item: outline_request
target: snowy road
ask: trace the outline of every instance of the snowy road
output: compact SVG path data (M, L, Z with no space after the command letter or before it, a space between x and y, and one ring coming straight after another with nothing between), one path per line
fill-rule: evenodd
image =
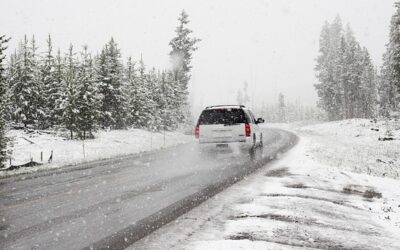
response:
M400 180L383 176L374 176L362 171L363 163L372 159L359 160L359 168L349 172L348 157L357 158L368 146L364 141L369 141L371 147L379 153L382 146L389 147L391 145L373 143L372 137L377 141L378 136L370 132L370 126L377 126L367 121L348 121L321 124L294 130L299 137L297 145L277 161L260 168L256 172L209 199L162 228L134 243L128 250L199 249L215 250L264 249L378 249L400 249ZM342 150L344 143L352 142L360 151L349 155L340 153L326 157L320 153L330 148L335 151ZM383 168L377 164L376 168L368 173L376 173ZM374 151L370 150L370 158L375 159ZM343 136L354 132L360 136ZM355 150L347 146L346 150ZM339 165L339 160L346 164Z
M68 168L46 173L12 177L0 180L0 249L71 249L92 248L99 249L109 246L113 249L122 249L152 231L182 214L266 162L295 142L295 135L280 130L266 129L264 133L264 158L256 164L251 164L248 160L230 155L220 155L216 158L205 158L197 155L195 142L152 153L84 164L77 168Z

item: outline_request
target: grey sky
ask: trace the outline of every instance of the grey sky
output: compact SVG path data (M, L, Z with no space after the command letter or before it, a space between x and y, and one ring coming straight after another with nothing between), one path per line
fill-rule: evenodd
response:
M190 25L196 36L202 39L193 61L192 98L195 108L210 104L235 103L237 89L242 87L244 80L249 83L250 96L259 104L263 102L268 103L276 101L277 93L283 92L289 100L299 100L305 104L315 104L316 96L313 85L316 81L313 69L318 50L319 33L325 20L331 20L339 13L345 25L349 22L360 43L368 48L376 65L380 65L388 38L388 29L391 16L394 11L393 0L254 0L244 1L220 0L200 1L174 0L170 1L160 0L95 0L89 1L79 0L43 0L39 1L27 0L0 0L0 32L12 37L10 49L15 47L24 34L30 35L35 34L38 44L43 49L48 32L52 34L55 47L60 47L62 51L66 51L71 41L78 50L86 43L92 51L98 51L112 35L120 45L124 58L131 56L136 60L140 58L141 52L147 67L169 68L168 53L170 49L168 43L173 36L179 13L183 9L187 10L191 21Z

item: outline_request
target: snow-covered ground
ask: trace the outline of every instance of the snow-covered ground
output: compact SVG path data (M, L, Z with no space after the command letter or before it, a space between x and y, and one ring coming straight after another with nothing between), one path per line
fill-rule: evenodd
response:
M10 171L0 171L0 177L14 174L31 172L53 168L58 168L67 165L71 165L88 161L110 158L116 156L138 153L164 148L193 140L193 136L189 136L179 132L152 133L148 131L137 129L125 130L100 131L95 134L95 139L81 140L69 140L62 136L52 133L47 133L38 131L31 133L24 132L23 130L10 130L6 135L12 139L12 165L17 165L27 163L32 159L37 162L41 162L41 153L42 151L44 165ZM51 165L47 163L52 151L53 151L53 156Z
M318 160L324 163L332 165L342 169L360 173L365 173L377 176L385 176L400 179L400 122L391 121L387 122L383 121L373 122L366 119L355 119L351 120L312 125L299 128L297 131L301 134L309 135L312 139L313 145L310 151ZM391 137L395 140L386 140Z
M389 141L378 141L379 137L383 138L386 134L386 129L391 129L394 138L399 138L399 131L394 122L389 124L383 122L371 123L367 120L350 120L345 121L303 126L287 126L286 128L296 131L300 138L299 144L277 161L217 195L186 214L133 245L131 249L291 249L303 248L346 249L400 249L400 182L398 178L400 145L399 140Z

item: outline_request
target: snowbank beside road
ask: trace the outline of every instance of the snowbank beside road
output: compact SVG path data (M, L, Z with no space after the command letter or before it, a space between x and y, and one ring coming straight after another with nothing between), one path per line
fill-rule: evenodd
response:
M297 133L311 138L312 145L308 152L313 155L321 162L327 164L346 170L359 173L365 173L376 176L383 176L400 179L400 122L390 121L381 121L375 122L365 119L354 119L342 121L332 122L301 127L296 129Z
M42 133L38 131L31 133L27 133L22 130L12 130L7 133L7 136L12 139L12 165L17 165L29 162L32 159L37 162L41 162L41 151L43 154L43 162L46 164L53 150L53 156L52 163L29 168L23 168L11 171L1 171L0 176L3 176L61 167L64 165L69 165L89 161L108 158L123 155L145 152L188 142L193 140L193 136L189 136L179 132L154 133L139 129L125 130L101 131L95 134L95 139L85 140L68 140L64 137L49 133Z
M323 123L317 123L313 122L312 125L304 123L296 123L292 124L282 123L268 123L262 126L268 127L284 129L309 138L311 145L308 153L313 155L320 161L325 164L331 165L345 170L360 173L365 173L376 176L391 177L391 178L400 179L400 121L376 121L365 119L353 119L347 120Z

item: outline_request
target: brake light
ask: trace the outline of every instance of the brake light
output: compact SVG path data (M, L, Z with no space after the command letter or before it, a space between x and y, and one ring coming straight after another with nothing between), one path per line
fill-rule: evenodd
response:
M199 124L197 124L195 128L195 137L198 138L199 138L200 131Z
M251 135L251 131L250 124L246 122L245 125L245 129L246 137L250 137Z

